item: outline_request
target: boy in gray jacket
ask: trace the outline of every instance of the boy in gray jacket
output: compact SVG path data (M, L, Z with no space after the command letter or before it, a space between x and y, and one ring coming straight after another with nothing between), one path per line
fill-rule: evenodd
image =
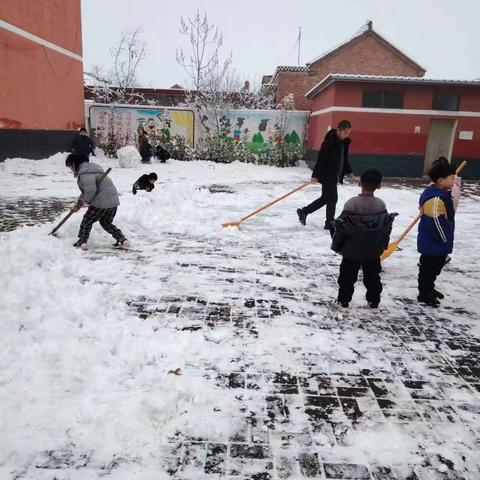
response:
M360 268L363 270L363 281L367 290L366 297L368 304L371 308L377 308L381 300L382 285L380 277L381 270L380 257L388 245L393 221L396 214L388 214L385 202L374 196L374 191L381 187L382 179L381 173L375 169L369 169L362 174L360 179L361 193L357 196L350 199L345 203L343 212L334 223L334 231L331 248L343 257L340 267L340 274L338 278L339 291L337 303L346 308L351 301Z
M108 232L115 238L116 242L113 246L116 248L128 248L129 244L122 232L112 223L115 216L119 202L118 193L111 179L108 176L98 183L98 179L105 172L99 164L89 162L87 157L76 153L68 155L65 163L67 167L71 169L77 180L81 193L76 205L71 210L78 211L83 205L89 205L81 223L77 241L74 246L79 247L83 250L88 250L88 240L93 224L98 221L104 230Z

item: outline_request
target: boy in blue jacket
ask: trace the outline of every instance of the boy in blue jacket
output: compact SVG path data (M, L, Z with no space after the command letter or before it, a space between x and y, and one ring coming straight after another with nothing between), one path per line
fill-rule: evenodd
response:
M438 307L440 299L444 298L444 295L435 289L435 281L446 262L447 255L451 253L453 249L455 221L454 222L455 210L451 191L455 184L455 169L451 164L442 162L434 164L428 174L433 183L421 195L419 203L422 214L418 229L417 245L420 255L420 263L418 279L418 301L432 307Z

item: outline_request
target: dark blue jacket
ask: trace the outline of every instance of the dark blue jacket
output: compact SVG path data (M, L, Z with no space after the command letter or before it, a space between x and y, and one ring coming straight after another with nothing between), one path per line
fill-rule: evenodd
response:
M422 210L422 216L418 228L417 247L419 253L431 256L443 256L452 252L453 248L455 223L454 218L455 213L452 199L451 192L442 190L434 185L430 185L422 194L420 198L419 204Z
M73 141L72 148L72 152L82 154L88 158L89 155L92 154L94 155L94 150L95 146L93 142L89 136L78 133L75 137Z

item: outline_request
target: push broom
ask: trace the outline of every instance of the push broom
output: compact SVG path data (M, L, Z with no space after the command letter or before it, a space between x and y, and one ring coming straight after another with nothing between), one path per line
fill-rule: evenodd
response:
M49 234L54 236L55 234L63 225L75 212L72 208L70 211L61 221ZM97 185L101 183L111 171L112 170L110 167L98 178L97 183Z
M397 249L399 244L416 224L420 219L422 215L421 211L412 221L402 233L398 239L388 245L387 249L383 253L380 258L381 262L387 258L394 253ZM463 161L459 166L456 171L457 176L463 169L466 166L467 162Z
M247 215L243 217L238 221L229 222L222 224L223 228L236 226L237 227L242 223L248 219L261 212L267 209L291 195L302 189L308 185L315 182L309 180L294 189L271 202L261 207Z

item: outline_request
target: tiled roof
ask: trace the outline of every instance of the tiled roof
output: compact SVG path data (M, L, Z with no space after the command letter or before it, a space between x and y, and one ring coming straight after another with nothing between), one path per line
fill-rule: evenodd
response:
M271 82L274 83L279 72L303 73L309 71L309 68L305 66L277 66L275 71L272 77Z

